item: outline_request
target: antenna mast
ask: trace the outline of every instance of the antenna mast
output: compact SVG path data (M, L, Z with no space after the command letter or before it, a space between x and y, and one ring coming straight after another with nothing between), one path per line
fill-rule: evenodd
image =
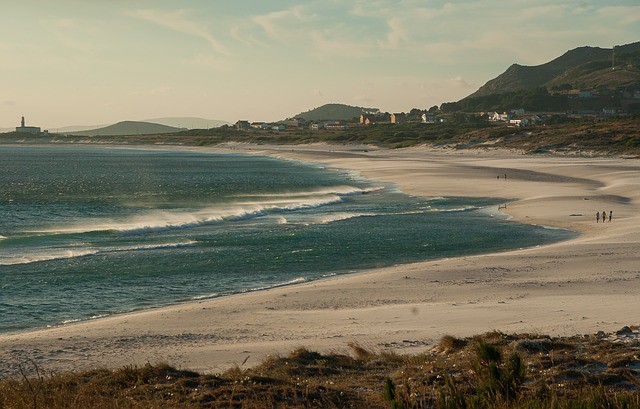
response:
M615 70L615 46L614 44L612 51L612 70Z

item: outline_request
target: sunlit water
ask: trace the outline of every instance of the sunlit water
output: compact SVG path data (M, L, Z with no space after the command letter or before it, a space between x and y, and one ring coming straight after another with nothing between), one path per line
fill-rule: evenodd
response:
M372 268L427 259L491 252L546 243L574 236L568 231L516 224L492 215L501 199L435 198L407 196L390 185L363 180L352 174L300 163L246 155L104 148L59 147L0 147L0 333L65 323L134 310L290 284Z

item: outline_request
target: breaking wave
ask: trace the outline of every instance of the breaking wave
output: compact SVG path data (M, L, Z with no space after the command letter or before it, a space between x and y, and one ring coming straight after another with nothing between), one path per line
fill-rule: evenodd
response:
M188 240L190 241L181 242L158 244L137 245L117 247L97 248L93 248L73 250L65 249L51 249L43 250L37 253L26 256L4 258L0 257L0 265L11 265L28 264L46 261L77 258L99 254L136 251L142 251L168 249L174 249L184 247L189 247L197 245L197 241Z
M41 254L32 254L23 256L3 258L0 257L0 265L10 265L27 264L45 261L74 258L97 254L100 250L53 250L55 251L44 252Z
M137 216L124 221L110 220L101 220L89 221L81 224L35 231L29 233L48 234L73 234L106 231L113 231L123 234L141 234L171 229L182 229L191 228L218 223L247 220L267 215L266 214L315 208L343 202L342 196L334 194L328 194L323 196L312 196L301 198L280 199L235 203L224 207L217 207L188 211L153 211L143 216Z

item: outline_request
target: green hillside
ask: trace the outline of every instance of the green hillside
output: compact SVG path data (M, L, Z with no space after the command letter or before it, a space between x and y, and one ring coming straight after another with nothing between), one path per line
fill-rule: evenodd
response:
M376 108L368 108L345 105L346 104L326 104L322 106L296 115L294 117L299 118L303 118L308 121L333 120L350 120L359 116L364 113L375 113L380 111Z

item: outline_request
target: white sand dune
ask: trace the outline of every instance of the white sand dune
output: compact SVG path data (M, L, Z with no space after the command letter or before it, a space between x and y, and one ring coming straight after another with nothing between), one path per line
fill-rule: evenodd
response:
M100 366L114 367L165 361L182 368L218 373L236 363L255 364L270 354L284 354L301 345L319 351L345 351L350 340L372 348L411 352L422 351L445 335L466 336L493 330L567 335L614 331L625 325L640 324L640 161L636 159L526 156L500 151L456 151L420 149L389 150L318 145L292 147L227 145L226 149L323 163L327 166L353 170L370 179L392 182L408 194L431 196L505 197L514 199L504 211L516 221L570 229L581 233L580 238L551 245L486 255L439 260L403 265L320 281L81 322L50 329L0 336L0 374L17 374L18 365L28 366L31 359L46 370L77 370ZM595 223L595 211L613 211L613 222Z

